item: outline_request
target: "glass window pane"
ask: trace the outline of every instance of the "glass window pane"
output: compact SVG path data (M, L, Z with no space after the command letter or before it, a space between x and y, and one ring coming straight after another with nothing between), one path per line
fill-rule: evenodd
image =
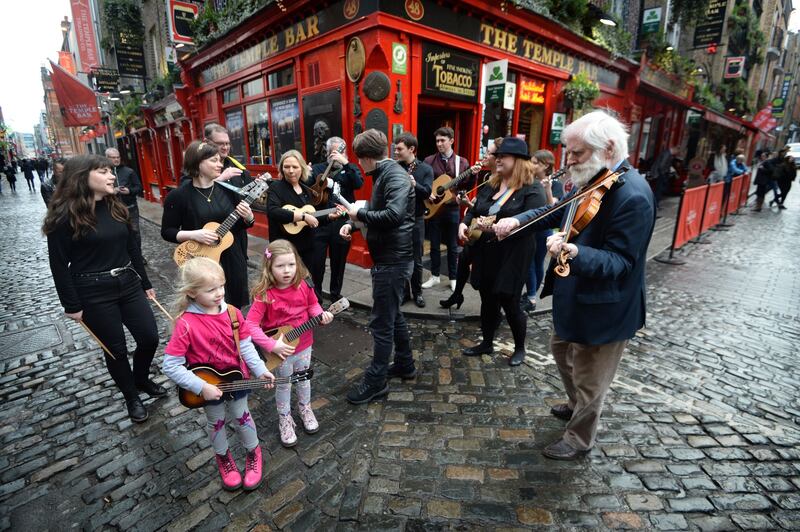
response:
M241 108L225 112L226 121L225 126L228 131L231 144L230 151L230 155L239 161L245 161L244 136L243 114Z
M290 96L274 99L270 101L270 113L272 124L272 130L275 135L275 155L276 161L279 161L282 154L289 150L294 149L302 151L300 124L300 116L297 95L294 94Z
M248 130L249 164L272 164L271 155L271 141L269 129L269 122L266 102L260 102L246 106L246 118Z
M255 96L263 93L263 78L257 78L247 82L243 86L243 97Z
M281 70L268 74L268 82L269 90L273 90L282 87L294 84L294 71L293 66L289 66Z
M223 91L223 104L226 104L238 101L239 100L238 93L238 87L233 87Z

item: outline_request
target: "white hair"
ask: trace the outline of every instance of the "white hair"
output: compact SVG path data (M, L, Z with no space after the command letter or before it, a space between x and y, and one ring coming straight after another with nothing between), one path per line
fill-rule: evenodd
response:
M113 155L118 156L120 155L120 152L115 148L107 148L105 151L105 157L109 157Z
M609 143L612 143L611 156L611 162L616 163L627 158L629 154L628 149L628 142L629 134L626 126L603 110L595 110L583 116L566 127L561 135L564 141L571 139L583 142L594 152L603 152L609 148Z
M326 141L326 151L329 155L334 144L337 147L343 143L346 148L346 142L341 137L331 136Z

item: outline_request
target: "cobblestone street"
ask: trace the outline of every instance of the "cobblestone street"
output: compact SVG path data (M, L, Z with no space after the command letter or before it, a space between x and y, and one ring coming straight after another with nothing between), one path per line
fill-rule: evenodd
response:
M440 530L620 529L683 530L800 530L800 373L797 368L800 339L800 265L794 249L800 229L800 192L796 191L783 212L776 209L730 217L730 230L710 233L708 245L690 244L676 254L686 265L648 264L648 324L630 343L606 404L598 444L585 460L553 463L539 452L559 436L564 423L548 414L551 404L563 401L559 376L548 350L550 315L529 319L526 365L511 369L505 360L514 346L504 322L499 339L500 355L466 359L459 351L481 337L476 321L410 320L420 372L414 381L392 381L389 398L362 407L348 404L344 395L362 373L371 354L367 310L350 309L317 334L312 399L322 430L310 436L298 431L298 446L289 450L280 446L273 392L257 391L249 399L265 453L268 479L258 491L223 493L200 411L184 409L173 392L162 400L146 400L151 419L141 425L132 424L94 342L81 327L64 318L49 271L46 243L39 230L45 209L38 192L0 195L0 223L4 230L0 276L5 297L0 305L0 437L0 528L20 531L69 528L139 530ZM175 272L171 245L161 240L158 226L142 221L144 254L159 301L168 304ZM159 366L168 332L166 320L154 306L162 337ZM241 467L245 456L234 435L232 449ZM158 383L167 381L154 364Z

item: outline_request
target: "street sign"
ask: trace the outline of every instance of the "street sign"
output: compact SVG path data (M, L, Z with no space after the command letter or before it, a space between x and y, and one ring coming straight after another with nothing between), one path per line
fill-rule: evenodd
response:
M726 57L725 62L724 77L725 79L740 78L743 76L745 63L745 56L733 56L731 57Z
M658 32L660 26L662 11L662 7L655 7L657 8L645 9L644 11L642 23L642 33L645 34Z
M392 45L392 73L404 75L407 73L408 52L406 44L393 42Z
M119 73L116 69L96 67L92 71L91 76L94 90L98 92L116 92L119 88Z

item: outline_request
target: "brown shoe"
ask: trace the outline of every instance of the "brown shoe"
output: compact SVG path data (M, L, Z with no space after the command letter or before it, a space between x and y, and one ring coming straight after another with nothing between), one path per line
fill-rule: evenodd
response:
M574 413L573 409L569 408L567 404L560 404L553 406L550 410L551 415L560 419L569 421Z
M545 457L556 460L575 460L586 455L590 450L579 450L574 448L562 439L560 439L546 447L542 452Z

